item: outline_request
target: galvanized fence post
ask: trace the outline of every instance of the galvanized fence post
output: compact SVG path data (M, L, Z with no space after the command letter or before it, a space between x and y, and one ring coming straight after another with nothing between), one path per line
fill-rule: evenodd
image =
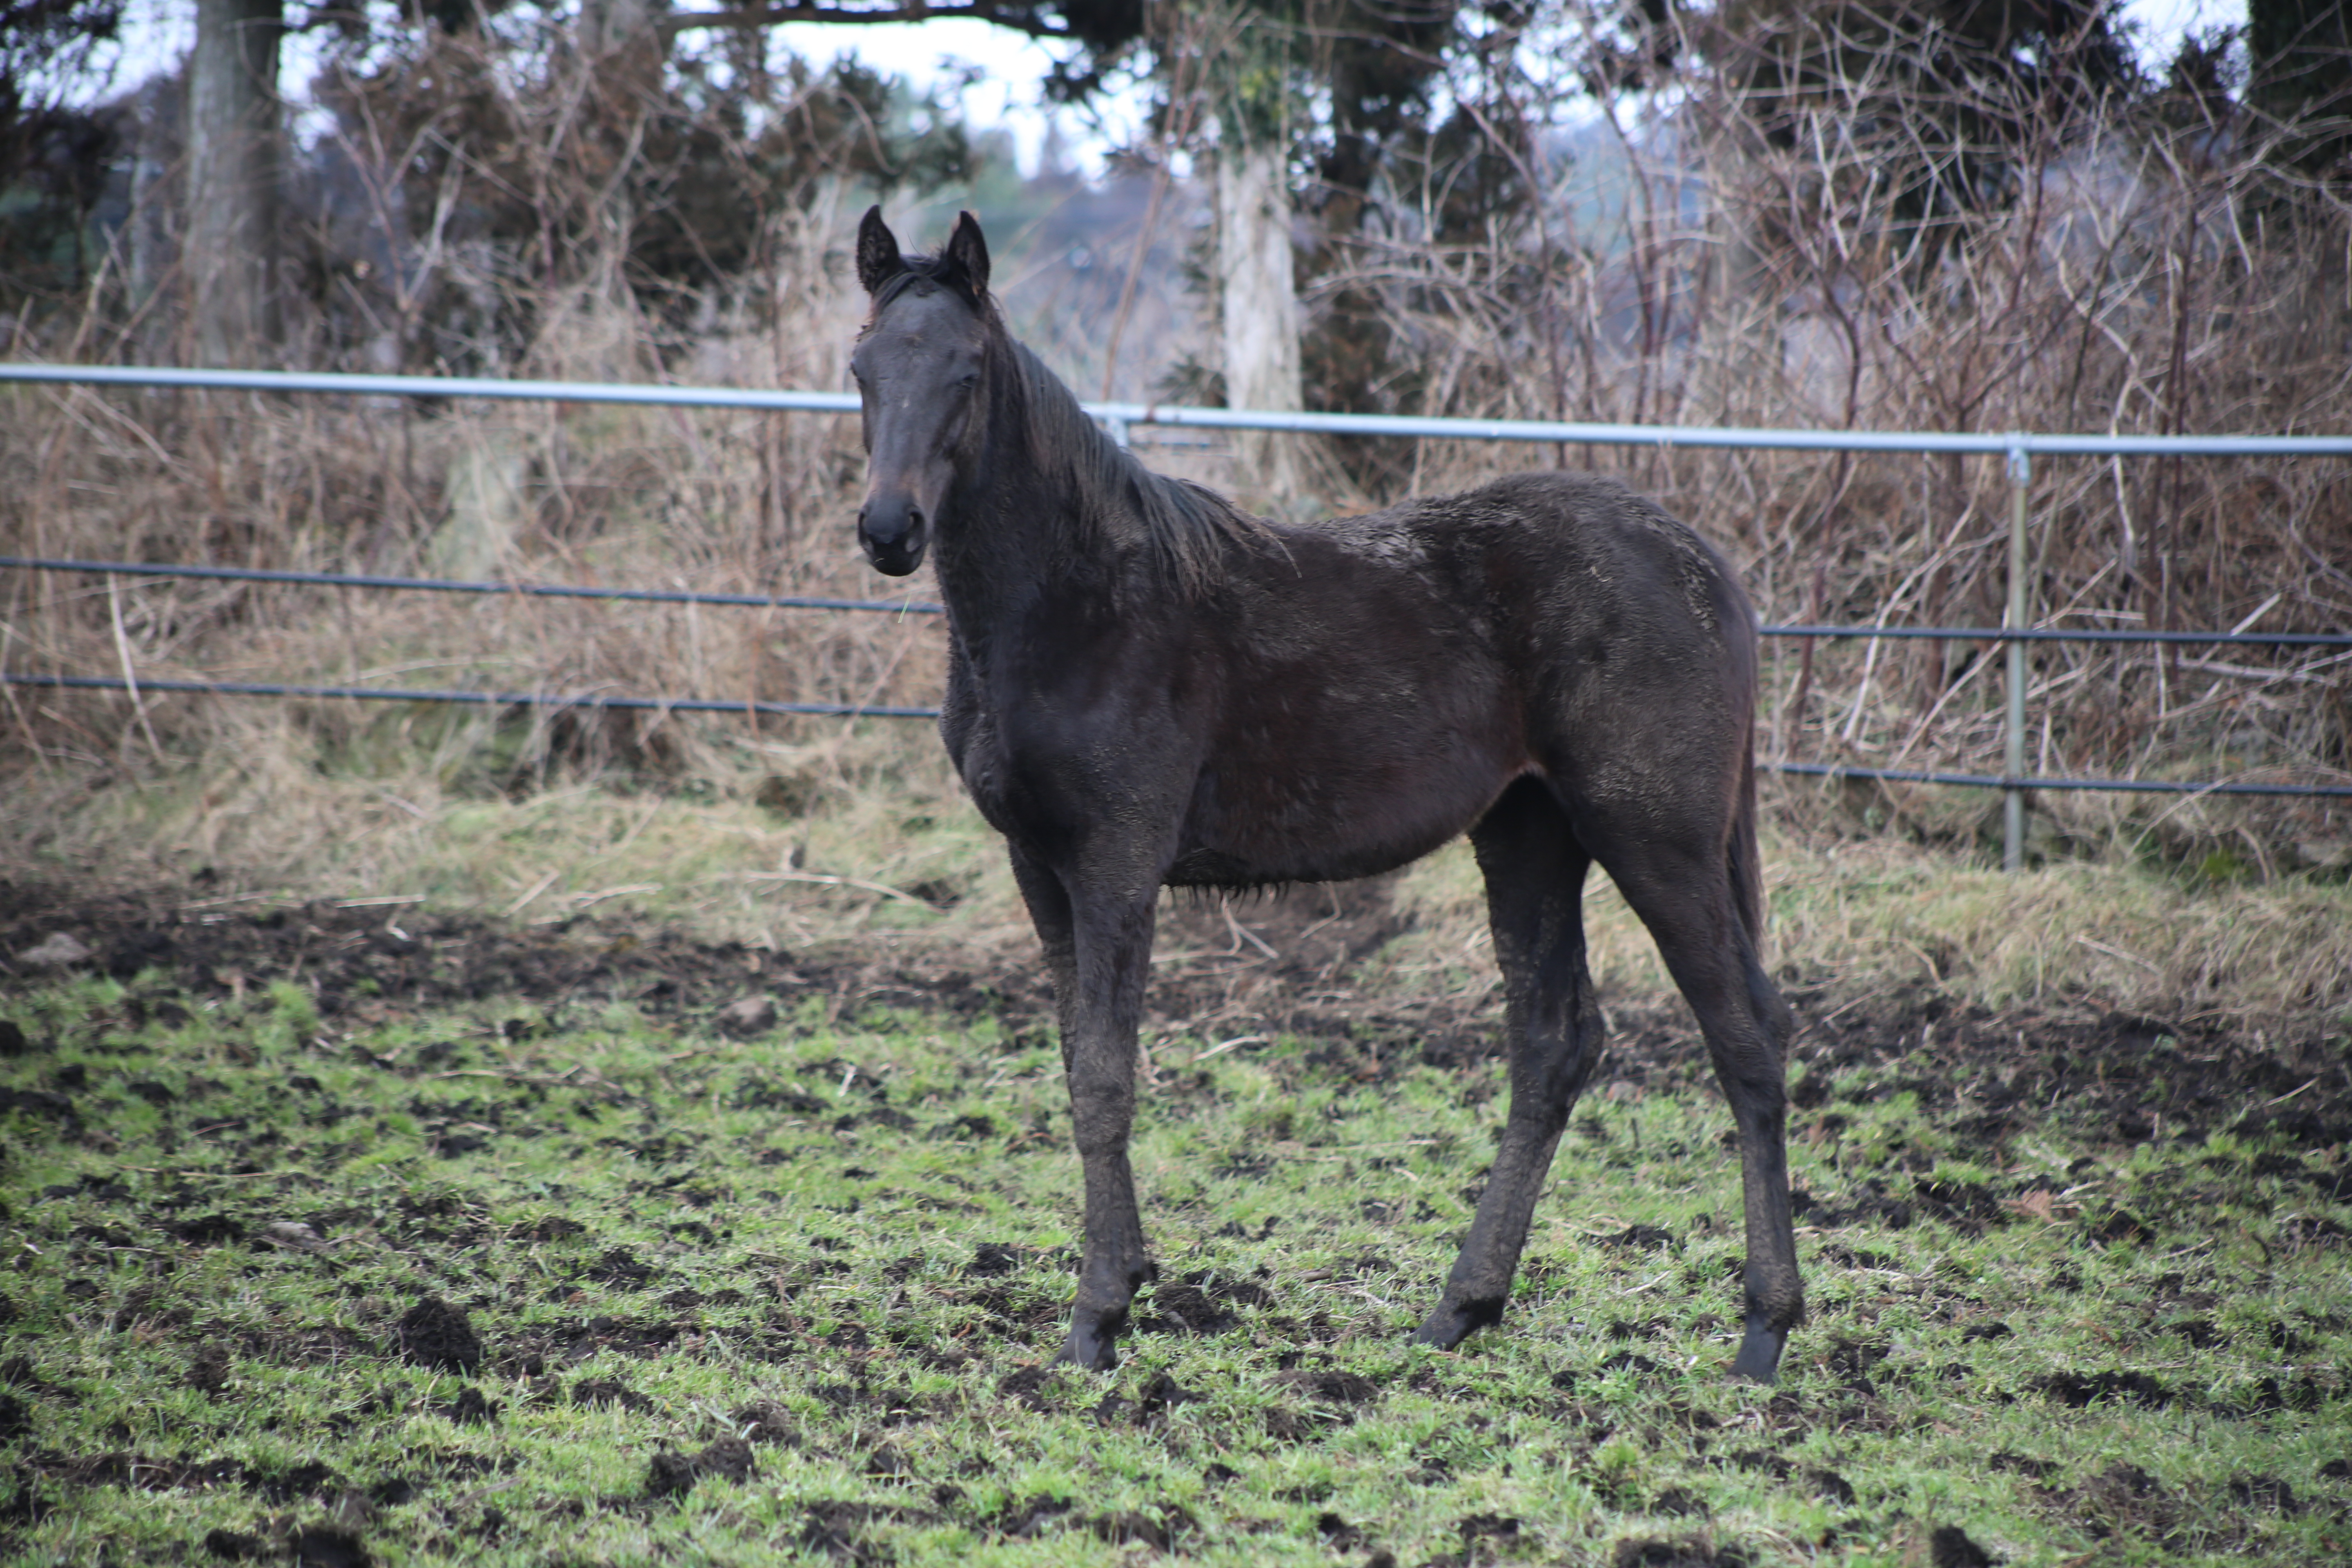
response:
M2025 775L2024 759L2027 678L2026 645L2022 639L2012 636L2007 644L2007 704L2004 800L2003 870L2013 873L2023 868L2025 830L2024 816L2025 792L2020 782ZM2011 489L2007 608L2003 628L2014 634L2027 629L2029 608L2029 552L2027 547L2027 497L2031 476L2031 456L2021 439L2008 447L2007 470Z

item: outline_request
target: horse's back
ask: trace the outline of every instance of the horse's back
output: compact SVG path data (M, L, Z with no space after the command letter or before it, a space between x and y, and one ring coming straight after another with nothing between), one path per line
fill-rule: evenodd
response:
M1409 501L1382 510L1315 525L1341 550L1420 579L1433 599L1473 610L1497 640L1496 654L1516 667L1559 658L1564 645L1578 645L1605 663L1612 649L1664 658L1677 668L1692 662L1752 664L1754 616L1731 569L1704 538L1646 497L1612 479L1592 474L1538 471L1507 476L1471 490Z

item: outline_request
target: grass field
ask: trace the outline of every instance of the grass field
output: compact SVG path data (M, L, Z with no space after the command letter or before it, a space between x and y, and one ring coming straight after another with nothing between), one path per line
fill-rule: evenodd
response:
M1161 1272L1114 1375L1053 1369L1075 1248L1076 1164L1045 1000L1024 965L902 974L582 921L530 929L393 906L89 913L86 947L0 1002L0 1186L13 1256L0 1287L1 1558L29 1563L2332 1563L2352 1552L2351 1076L2340 1019L2267 1034L2061 1005L1976 1005L1920 984L1894 994L1806 990L1792 1150L1813 1312L1773 1390L1728 1384L1739 1241L1727 1121L1675 1009L1634 997L1614 1007L1614 1050L1563 1144L1509 1317L1450 1355L1406 1346L1465 1225L1504 1104L1479 1018L1345 1007L1331 972L1281 977L1326 1010L1254 1036L1173 982L1153 1016L1137 1167Z

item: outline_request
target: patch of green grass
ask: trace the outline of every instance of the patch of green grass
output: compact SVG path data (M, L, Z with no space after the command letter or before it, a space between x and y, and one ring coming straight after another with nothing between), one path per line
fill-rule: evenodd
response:
M293 979L199 998L148 979L62 984L5 1003L26 1048L0 1064L5 1216L0 1553L13 1563L194 1562L357 1545L375 1563L1116 1563L1150 1553L1217 1564L1664 1561L1925 1563L1943 1528L2013 1563L2342 1561L2352 1537L2352 1322L2341 1146L2294 1142L2270 1123L2129 1142L2058 1105L1987 1133L1948 1055L1848 1060L1798 1091L1791 1151L1813 1311L1771 1391L1723 1380L1738 1329L1738 1183L1721 1103L1685 1074L1594 1092L1565 1136L1508 1317L1449 1355L1404 1342L1450 1263L1504 1109L1499 1066L1364 1072L1327 1046L1286 1039L1217 1053L1181 1029L1156 1040L1134 1160L1161 1272L1114 1375L1053 1368L1076 1256L1076 1172L1054 1044L1010 1023L807 1002L746 1043L602 1003L321 1017ZM419 1365L423 1300L461 1310L481 1355Z

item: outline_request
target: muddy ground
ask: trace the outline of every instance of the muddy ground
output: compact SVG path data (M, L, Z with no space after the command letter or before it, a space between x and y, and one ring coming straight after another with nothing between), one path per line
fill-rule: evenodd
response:
M496 1004L511 1041L545 1037L612 1003L723 1033L744 1003L856 1015L877 1007L994 1020L1008 1037L1036 1037L1051 1005L1034 965L759 952L604 919L525 928L393 905L253 907L211 900L203 889L94 895L0 883L0 985L26 985L95 971L135 984L117 1006L124 1024L291 981L335 1034L450 1004ZM2061 1121L2079 1142L2114 1152L2226 1131L2265 1150L2246 1174L2315 1208L2352 1202L2352 1047L2324 1021L2243 1030L2073 1003L1992 1011L1928 991L1843 996L1791 973L1787 987L1802 1021L1790 1120L1792 1137L1835 1142L1869 1105L1910 1095L1937 1128L1939 1157L2012 1173L2015 1142ZM1352 968L1399 929L1377 882L1237 906L1179 905L1164 918L1151 1022L1207 1036L1286 1033L1307 1043L1299 1071L1373 1087L1415 1063L1469 1073L1494 1056L1494 1002L1359 989ZM203 1557L362 1563L367 1521L431 1489L452 1528L498 1534L497 1476L462 1473L473 1456L419 1454L416 1470L376 1477L144 1457L128 1428L106 1450L68 1453L26 1442L47 1388L22 1354L0 1360L0 1447L13 1447L14 1500L0 1507L0 1542L79 1489L235 1489L306 1514L270 1539L215 1530ZM217 1394L241 1357L322 1364L387 1355L465 1373L487 1364L578 1406L651 1407L626 1382L565 1373L602 1352L653 1357L695 1342L698 1315L750 1309L740 1290L703 1292L616 1247L582 1261L579 1289L655 1292L662 1311L617 1315L583 1310L572 1329L483 1345L464 1312L428 1298L400 1319L385 1342L238 1343L208 1333L184 1311L150 1327L185 1344L187 1386ZM2177 1234L2184 1216L2081 1205L2050 1174L1952 1181L1897 1148L1875 1175L1837 1192L1798 1193L1801 1223L1827 1237L1826 1265L1868 1272L1889 1268L1886 1236L1928 1221L1969 1236L2025 1218L2072 1223L2093 1244ZM2091 1519L2093 1539L2220 1547L2212 1510L2295 1517L2352 1481L2350 1442L2329 1471L2228 1477L2235 1491L2192 1502L2128 1464L2071 1476L2033 1455L1995 1453L2052 1516ZM2019 1392L2061 1409L2115 1404L2221 1420L2341 1406L2340 1371L2201 1391L2179 1373L2055 1373ZM1610 1052L1592 1092L1613 1100L1705 1082L1703 1047L1678 1003L1612 1005ZM1049 1340L1066 1306L1058 1261L982 1245L940 1294L1020 1342ZM103 1176L41 1201L122 1200L121 1220L188 1244L308 1249L319 1237L171 1200L141 1214ZM1840 1392L1818 1410L1783 1395L1771 1406L1782 1426L1885 1424L1883 1342L1839 1335L1826 1352ZM1282 1405L1265 1422L1276 1439L1307 1441L1379 1393L1357 1373L1297 1365L1279 1361ZM1163 1279L1139 1328L1145 1333L1214 1333L1272 1300L1260 1286ZM1066 1527L1166 1549L1193 1525L1178 1514L1058 1518L1068 1506L1036 1499L1030 1516L978 1519L974 1527L1005 1539ZM100 1085L67 1070L5 1092L3 1110L92 1147ZM740 1437L655 1456L633 1510L753 1472L757 1463ZM2142 1331L2200 1344L2217 1334L2218 1280L2174 1273L2159 1280ZM483 1241L475 1215L429 1203L395 1213L313 1216L454 1250ZM847 1501L809 1512L801 1545L845 1563L884 1560L866 1541L887 1513ZM2345 1227L2287 1201L2263 1247L2305 1257L2347 1257ZM1147 1429L1192 1393L1163 1378L1105 1394L1094 1419ZM861 1382L812 1387L884 1426L923 1419L919 1398ZM1730 1564L1696 1536L1627 1534L1613 1562ZM1613 1323L1597 1373L1659 1368L1638 1346L1674 1331L1660 1320ZM996 1397L1034 1410L1080 1397L1069 1381L1031 1367L995 1380ZM1510 1556L1517 1521L1473 1515L1462 1521L1461 1564ZM2264 1331L2288 1358L2341 1334L2342 1318L2280 1315ZM1845 1479L1743 1449L1705 1462L1788 1470L1785 1481L1853 1502ZM444 1153L498 1136L502 1110L488 1103L436 1124ZM746 1334L756 1353L783 1358L807 1329L785 1314ZM898 1523L959 1516L961 1488L943 1479ZM856 1358L888 1349L853 1321L832 1331L824 1349ZM1696 1493L1671 1489L1627 1500L1654 1515L1706 1511ZM459 1426L496 1424L498 1409L469 1387L445 1414ZM1926 1543L1936 1564L1991 1561L1962 1535ZM907 1136L925 1133L877 1093L865 1119ZM1689 1237L1635 1228L1616 1240L1628 1250L1680 1248ZM45 1042L0 1025L0 1055L37 1057ZM885 1441L869 1460L886 1479L906 1461ZM1990 1318L1965 1329L1972 1344L2012 1332ZM760 1442L770 1415L747 1405L737 1416ZM145 1098L177 1092L143 1079L113 1086ZM143 1303L127 1300L110 1321L145 1323ZM2242 1223L2234 1196L2215 1205L2213 1224ZM1291 1323L1307 1343L1328 1342L1328 1324ZM1365 1544L1332 1514L1334 1548ZM1596 1420L1563 1392L1558 1415ZM269 1147L247 1152L256 1174L269 1168ZM1491 1093L1491 1074L1475 1074L1465 1094ZM971 1112L936 1133L971 1132Z
M96 970L126 981L151 969L190 994L225 996L286 980L310 990L322 1020L367 1019L391 1011L485 1001L528 1002L544 1010L539 1027L561 1028L565 1010L625 1001L654 1018L700 1018L762 995L784 1008L820 996L833 1012L880 1005L938 1011L960 1021L991 1014L1016 1031L1047 1025L1053 1003L1038 966L1023 959L978 967L937 957L870 962L698 942L675 931L583 916L553 926L523 926L396 905L315 903L256 910L206 900L203 889L86 895L56 886L0 880L0 984L35 983L70 969ZM2072 1120L2108 1124L2119 1142L2245 1126L2314 1150L2352 1141L2352 1066L2339 1020L2310 1019L2254 1026L2108 1009L2087 998L1997 1010L1957 1002L1925 986L1848 996L1786 970L1780 981L1799 1016L1797 1110L1817 1110L1833 1096L1839 1068L1907 1060L1936 1071L1905 1082L1930 1109L1967 1102L1966 1129L1986 1141L1990 1157L2028 1110L2063 1106ZM1498 1002L1358 989L1349 971L1402 929L1381 879L1225 904L1184 899L1164 909L1145 1025L1294 1034L1375 1079L1405 1059L1465 1068L1496 1055ZM1676 999L1606 1000L1610 1054L1593 1082L1650 1087L1706 1079L1704 1046L1686 1011ZM63 932L83 952L68 963L26 963L24 957Z

